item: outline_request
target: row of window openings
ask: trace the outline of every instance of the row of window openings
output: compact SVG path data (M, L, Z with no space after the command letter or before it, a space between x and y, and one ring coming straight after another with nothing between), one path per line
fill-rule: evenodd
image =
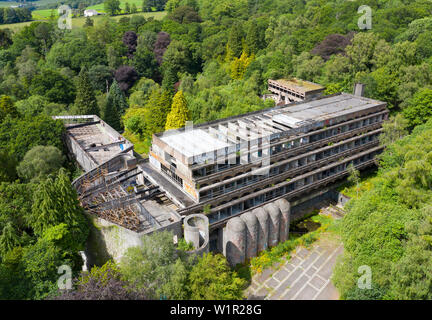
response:
M212 223L236 214L275 198L317 181L327 178L346 170L349 164L349 162L330 169L296 182L268 192L232 206L221 210L209 216L209 222ZM352 162L355 165L374 159L375 153L371 153L360 158L356 159Z
M271 168L268 175L256 175L245 177L210 190L200 193L200 201L209 199L232 191L265 179L288 171L292 169L301 167L313 162L318 161L331 156L373 141L377 141L379 134L374 134L362 138L318 153L314 155L296 160L283 165ZM205 184L201 187L207 186Z
M304 99L304 95L301 95L294 92L290 90L285 89L280 87L274 86L276 85L269 84L269 87L274 89L289 94L298 98Z
M280 152L295 148L310 142L314 142L334 136L343 133L357 129L380 121L383 119L384 115L379 115L371 118L360 121L347 125L341 126L341 127L326 131L318 134L288 142L271 147L270 151L270 155L275 155ZM203 168L193 171L193 177L195 178L204 177L211 174L225 170L241 164L240 155L236 155L235 163L229 163L234 161L225 160L225 163L216 164L216 165ZM260 158L263 154L262 150L258 150L255 157L248 153L248 163L254 158Z

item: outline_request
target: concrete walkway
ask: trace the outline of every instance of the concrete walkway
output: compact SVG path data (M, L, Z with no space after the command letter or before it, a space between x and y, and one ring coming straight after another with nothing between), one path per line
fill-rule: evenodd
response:
M339 295L336 289L333 285L330 280L335 263L338 256L343 253L343 247L341 243L338 239L330 238L323 234L323 238L314 243L309 250L303 247L299 247L288 262L285 261L278 265L264 270L261 274L257 274L252 277L252 282L250 286L247 290L248 299L289 300L335 300L339 299Z

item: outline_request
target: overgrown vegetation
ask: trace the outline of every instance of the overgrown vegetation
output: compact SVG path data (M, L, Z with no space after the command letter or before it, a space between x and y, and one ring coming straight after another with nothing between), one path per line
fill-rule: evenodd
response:
M167 128L182 127L187 119L199 123L273 106L272 100L263 101L260 96L266 92L268 78L296 77L325 85L327 94L343 91L351 92L355 82L365 83L365 96L387 102L393 117L384 127L383 144L393 144L383 156L377 179L366 185L360 182L346 219L343 239L348 253L341 270L347 279L336 281L344 297L362 297L353 287L356 279L355 269L360 263L373 265L377 288L372 296L390 298L411 297L426 298L429 280L423 268L428 267L427 217L430 194L428 136L424 135L430 125L420 126L432 116L432 2L423 0L362 1L322 0L266 0L262 1L200 0L143 1L140 7L131 0L128 10L124 1L120 2L120 10L132 12L134 3L138 10L166 10L167 14L159 20L137 14L108 17L82 20L83 28L59 31L55 19L30 23L14 32L8 29L0 30L0 176L3 193L0 220L0 235L3 248L0 254L0 281L11 293L0 292L0 296L8 298L32 298L45 296L54 280L54 264L65 258L58 252L57 235L46 240L27 219L33 199L33 191L65 177L75 171L70 164L53 161L45 173L38 161L47 162L60 157L37 157L34 162L25 155L38 146L57 148L64 156L64 148L61 142L62 124L51 120L52 115L96 113L134 142L138 152L146 154L153 134ZM67 235L61 220L54 213L67 203L74 208L74 195L71 199L53 199L48 214L58 225L49 224L58 233ZM373 30L359 30L357 24L360 5L369 5L373 11ZM117 1L106 1L114 4L113 14L119 13ZM59 164L70 171L59 176ZM31 278L26 270L33 270L40 278ZM79 1L67 1L80 11ZM35 284L33 291L25 289L29 283ZM414 129L413 134L396 142ZM42 270L43 263L48 265L47 271ZM17 200L20 206L10 207ZM423 263L410 264L411 260ZM417 147L411 148L408 141Z
M93 268L90 273L84 274L76 281L74 290L67 292L58 291L56 299L120 299L124 300L135 299L154 299L235 300L242 298L245 281L230 269L224 256L217 254L205 254L201 257L191 256L184 251L189 248L182 243L177 248L173 243L173 236L171 232L163 231L144 237L142 246L129 248L118 267L114 262L108 262L100 268Z
M430 275L432 246L431 239L431 213L432 195L430 186L431 180L432 123L430 119L426 124L416 127L412 134L390 145L381 157L380 168L376 178L371 181L372 187L348 204L348 212L341 225L341 232L346 254L342 263L338 266L335 272L334 281L344 298L361 298L356 292L357 280L361 275L357 272L358 266L367 265L372 269L372 284L375 294L368 298L393 299L431 299L432 280Z

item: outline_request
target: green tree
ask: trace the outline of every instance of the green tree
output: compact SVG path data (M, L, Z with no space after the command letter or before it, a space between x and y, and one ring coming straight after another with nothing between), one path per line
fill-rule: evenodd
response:
M36 146L29 150L26 154L23 159L18 166L17 169L19 176L28 181L32 180L35 181L43 179L50 174L56 174L61 167L64 161L64 158L61 151L57 148L53 146Z
M347 171L349 175L348 177L348 181L351 183L356 185L356 192L358 198L359 187L360 179L360 172L356 169L352 163L347 167Z
M125 11L124 9L125 13L130 14L131 12L131 8L129 2L126 2L125 5Z
M12 249L20 244L20 239L16 231L16 229L13 225L12 222L8 222L2 230L0 236L0 253L3 255L8 252L12 250Z
M146 107L148 111L148 115L146 119L146 127L148 131L148 135L151 136L151 134L160 132L164 131L166 122L167 116L170 110L171 104L171 99L168 93L164 90L158 88L154 88L151 93L147 102Z
M198 258L198 262L193 266L189 276L189 288L191 292L191 299L196 300L238 300L243 298L243 291L245 284L245 280L239 278L236 272L231 271L225 258L219 254L214 255L211 253L207 253L202 257Z
M2 164L0 167L0 183L3 182L11 182L15 180L17 178L16 167L17 164L13 156L9 154L6 150L2 150L1 152L0 150L0 163Z
M167 231L157 232L143 238L142 246L128 248L120 264L121 271L127 281L139 289L146 288L155 294L153 298L159 299L165 297L169 299L183 299L187 298L186 282L187 277L186 266L178 256L173 241L173 233Z
M41 235L48 229L59 224L64 223L74 232L78 243L83 243L88 233L87 222L82 208L79 203L75 189L72 187L71 182L65 170L61 169L58 175L55 179L49 177L44 181L40 182L38 187L34 194L31 213L27 216L29 224L33 227L36 234Z
M403 114L405 118L409 121L410 126L415 126L423 123L427 121L432 115L432 89L424 88L417 92L408 104L408 106L403 110Z
M77 83L77 91L75 101L75 110L77 110L78 114L83 115L99 115L99 112L93 88L86 69L82 68L78 76Z
M123 93L118 85L118 83L114 80L111 86L108 94L106 100L102 114L104 120L110 125L117 130L120 130L121 126L120 122L121 116L127 108L127 104Z
M105 0L104 5L104 9L109 15L113 16L121 12L120 3L120 1L118 0Z
M174 96L170 112L168 113L165 126L165 130L174 129L180 128L185 126L185 122L189 120L189 111L187 107L187 102L182 91L180 90Z
M65 103L72 103L75 97L75 88L71 80L56 71L50 70L43 70L40 74L36 75L33 80L30 89L30 93L33 95L38 95L45 96L48 100L52 102Z
M151 2L150 0L143 0L142 5L142 11L145 12L150 12L152 11Z
M227 48L227 59L238 57L241 55L243 48L243 31L241 23L237 22L235 23L234 23L230 30L228 37Z
M94 26L94 22L90 17L86 17L84 27L92 27Z
M383 131L379 138L381 144L385 146L385 145L389 145L399 140L408 134L408 120L404 118L402 114L398 113L387 121L384 122L382 126L383 127Z
M3 95L0 98L0 113L1 111L3 115L8 115L8 114L14 117L18 115L18 113L14 104L12 100L9 96Z

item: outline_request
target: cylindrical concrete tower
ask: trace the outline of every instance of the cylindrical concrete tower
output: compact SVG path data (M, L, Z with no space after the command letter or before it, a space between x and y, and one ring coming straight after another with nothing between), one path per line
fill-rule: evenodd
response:
M275 203L279 208L281 212L280 236L280 242L284 242L284 241L288 240L289 236L290 216L290 203L285 199L278 199Z
M279 242L281 215L279 208L273 203L270 203L266 205L265 204L264 209L268 212L269 216L269 246L271 247L275 246Z
M209 251L209 222L208 217L202 214L191 214L193 215L186 216L183 221L184 225L184 237L186 241L192 243L194 247L193 253L202 254Z
M253 212L249 211L241 215L240 218L245 222L246 226L246 259L249 259L256 256L257 255L258 233L258 220L256 216Z
M246 252L246 225L244 221L239 217L234 217L227 222L226 229L226 257L231 266L234 266L239 263L243 263L245 260Z
M267 212L261 207L257 208L252 211L256 216L258 220L258 238L257 253L258 253L267 249L268 248L269 226L269 216Z

